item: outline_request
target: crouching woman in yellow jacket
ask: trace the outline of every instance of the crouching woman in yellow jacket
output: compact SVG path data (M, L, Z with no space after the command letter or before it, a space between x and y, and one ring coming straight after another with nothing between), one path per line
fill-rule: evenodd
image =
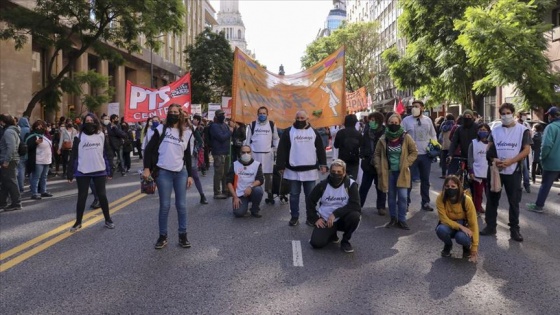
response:
M465 194L459 178L453 175L449 175L444 181L443 190L437 198L436 203L439 219L439 223L436 229L436 234L444 243L444 248L441 253L442 257L450 257L453 244L451 238L455 238L456 242L463 246L463 258L469 258L470 262L477 263L479 239L479 230L476 211L474 204L470 196Z

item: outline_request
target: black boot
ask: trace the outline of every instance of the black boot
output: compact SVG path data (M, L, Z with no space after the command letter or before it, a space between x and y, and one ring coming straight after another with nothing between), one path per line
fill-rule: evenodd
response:
M519 242L523 242L523 237L520 233L520 232L519 228L512 228L510 231L510 235L512 240Z
M397 218L393 217L391 217L390 222L388 222L385 226L386 228L390 228L396 226L398 222Z
M444 247L442 251L441 252L441 256L444 257L449 257L451 256L452 244L450 245L444 245Z
M465 259L470 257L471 253L470 246L463 246L463 258L465 258Z
M269 192L268 194L268 198L265 199L265 203L268 204L274 205L275 203L274 197L272 193Z
M208 204L208 202L204 194L201 194L200 197L200 204Z

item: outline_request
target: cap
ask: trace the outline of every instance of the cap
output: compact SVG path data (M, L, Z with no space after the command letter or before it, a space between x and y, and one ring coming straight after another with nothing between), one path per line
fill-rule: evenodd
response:
M225 112L224 111L220 109L221 110L217 110L215 113L216 116L221 115L225 115Z
M545 115L550 115L557 116L559 112L559 109L557 107L553 106L554 107L549 108L547 112L546 111Z
M468 109L464 111L463 111L462 115L464 116L467 115L474 116L473 112L471 111L473 110Z

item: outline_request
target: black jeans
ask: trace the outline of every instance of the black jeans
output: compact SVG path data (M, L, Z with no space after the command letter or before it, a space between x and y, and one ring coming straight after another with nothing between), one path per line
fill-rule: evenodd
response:
M367 198L368 193L373 183L375 184L376 194L377 199L376 204L377 209L386 209L387 195L386 193L378 189L378 184L379 178L377 173L370 172L365 170L363 173L361 184L359 188L359 192L361 203L361 207L363 207Z
M7 206L7 198L9 194L11 201L11 205L21 205L21 200L19 188L17 181L17 173L16 169L19 161L13 161L12 159L9 163L7 168L2 167L0 171L0 206Z
M509 204L509 222L510 230L515 229L519 229L519 205L522 195L522 187L521 183L522 179L522 175L520 171L515 171L513 174L509 175L500 174L501 182L505 190ZM501 195L501 192L492 192L489 190L486 211L485 220L488 227L495 229L497 225L497 211ZM487 182L490 183L490 178Z
M361 219L361 215L358 211L353 211L348 213L333 224L333 227L329 228L319 228L315 227L312 233L310 243L313 248L322 248L329 244L333 236L336 236L337 231L343 231L344 233L342 239L343 242L347 242L351 239L352 235L358 227Z
M76 222L74 226L81 225L84 212L89 189L90 181L93 181L97 195L97 197L100 203L104 217L106 222L112 222L109 212L109 208L108 203L106 192L106 176L79 176L75 178L77 183L78 189L78 198L76 208Z
M69 158L71 153L71 150L61 150L61 161L63 169L63 177L67 176L66 175L68 162L69 162Z
M357 180L359 168L359 162L355 162L357 163L346 163L346 166L347 174L352 177L353 180Z

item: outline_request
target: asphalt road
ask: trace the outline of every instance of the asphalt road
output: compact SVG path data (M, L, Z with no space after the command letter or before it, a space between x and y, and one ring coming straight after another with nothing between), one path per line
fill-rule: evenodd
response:
M84 223L84 228L73 235L66 232L75 218L76 186L54 178L47 185L55 197L38 201L24 200L24 210L0 213L0 314L560 314L560 247L557 234L560 223L560 183L555 183L546 205L548 211L543 214L528 212L523 207L526 202L534 202L538 188L538 179L531 194L523 193L521 217L521 231L526 240L522 243L510 241L507 223L507 200L504 194L500 207L498 237L481 237L479 263L473 264L461 259L461 246L455 246L452 258L440 258L442 244L435 235L437 213L420 211L419 183L413 186L413 201L408 220L411 231L383 228L389 217L378 216L375 210L375 190L371 191L362 216L362 221L352 240L355 252L347 255L334 244L322 250L312 250L308 243L312 229L301 222L299 226L288 227L289 205L261 205L263 218L234 218L231 212L231 200L212 200L212 172L202 182L211 204L199 205L199 197L195 187L188 190L188 236L193 248L185 249L178 247L176 212L172 206L169 222L169 245L160 251L153 248L158 235L157 217L158 203L157 195L139 195L139 176L119 176L108 182L108 193L116 229L105 229L99 211L86 211L90 216ZM431 196L433 202L442 186L437 164L433 164ZM134 156L134 169L141 167ZM87 206L94 199L89 195Z

